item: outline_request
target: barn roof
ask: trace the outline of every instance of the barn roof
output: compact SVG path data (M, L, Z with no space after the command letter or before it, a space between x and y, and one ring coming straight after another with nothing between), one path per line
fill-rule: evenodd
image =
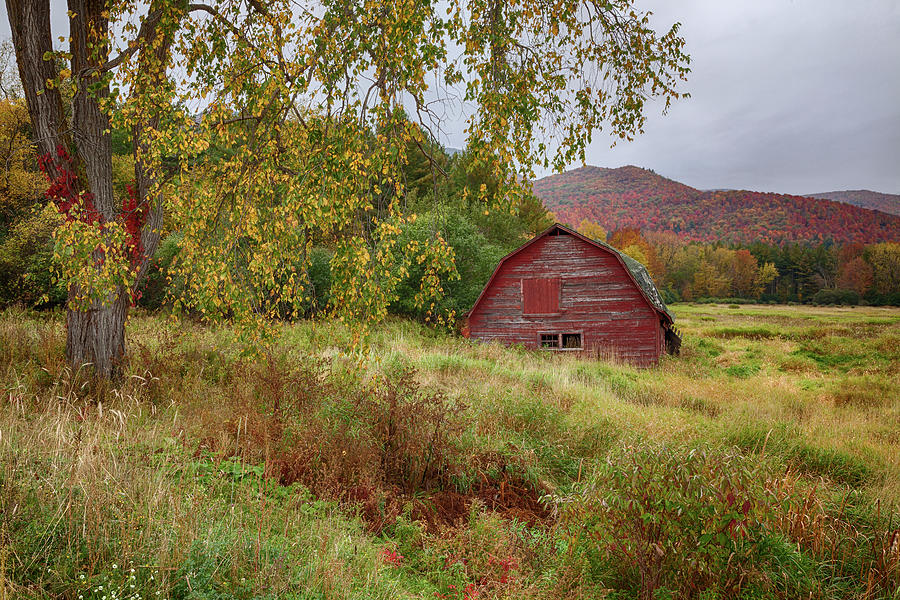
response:
M517 249L502 258L473 306L467 314L471 314L476 308L505 261L531 245L543 237L552 233L557 230L576 237L594 246L610 252L618 258L637 286L651 306L668 318L670 322L674 322L674 316L669 312L648 271L641 263L608 244L587 237L559 223L551 226Z

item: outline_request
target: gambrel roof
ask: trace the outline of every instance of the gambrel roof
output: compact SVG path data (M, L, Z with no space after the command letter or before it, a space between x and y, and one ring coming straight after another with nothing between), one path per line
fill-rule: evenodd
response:
M646 300L655 310L666 318L670 323L674 322L674 317L668 310L648 271L641 263L606 243L591 239L559 223L551 226L517 249L502 258L473 306L466 314L471 315L478 306L505 262L533 244L538 240L545 236L561 232L575 237L591 245L609 252L617 257Z

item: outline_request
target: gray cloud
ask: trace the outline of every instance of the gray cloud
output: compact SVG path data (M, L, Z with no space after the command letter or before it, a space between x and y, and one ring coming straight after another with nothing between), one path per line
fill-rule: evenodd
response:
M644 0L639 6L655 11L654 23L661 28L679 20L692 58L692 72L685 87L693 97L674 106L665 117L652 108L643 137L609 148L609 140L597 138L588 153L587 163L605 166L636 164L700 188L737 188L795 193L864 188L900 194L900 4L889 0L862 0L854 3L818 0L684 0L680 1Z

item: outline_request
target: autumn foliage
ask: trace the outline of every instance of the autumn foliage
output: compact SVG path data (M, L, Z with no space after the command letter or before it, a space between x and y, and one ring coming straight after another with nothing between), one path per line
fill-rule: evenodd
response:
M48 177L49 186L46 192L46 197L55 203L59 212L67 222L78 220L90 225L98 223L102 224L103 216L95 207L92 194L85 190L85 186L75 171L72 159L68 151L61 146L56 146L56 161L49 153L39 157L38 162L40 170ZM55 171L56 175L50 175ZM55 169L50 166L55 165Z
M874 211L843 203L800 196L739 190L702 191L658 175L651 171L632 166L615 169L585 167L534 181L533 186L535 192L561 221L576 224L585 219L592 221L609 231L629 229L671 232L688 241L735 243L765 242L771 244L782 244L790 242L821 243L825 242L869 244L900 239L900 216Z

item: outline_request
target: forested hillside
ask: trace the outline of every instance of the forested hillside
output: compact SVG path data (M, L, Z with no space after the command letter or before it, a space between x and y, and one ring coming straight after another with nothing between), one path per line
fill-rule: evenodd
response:
M584 219L595 222L609 231L625 228L635 228L645 231L672 232L689 241L737 243L763 242L773 244L804 242L874 243L900 240L900 217L824 199L740 190L702 191L660 176L652 171L631 166L614 169L584 167L535 181L533 185L536 194L560 221L577 224Z
M877 192L866 190L845 190L843 191L837 191L809 194L808 197L824 199L840 202L896 215L900 215L900 195Z

